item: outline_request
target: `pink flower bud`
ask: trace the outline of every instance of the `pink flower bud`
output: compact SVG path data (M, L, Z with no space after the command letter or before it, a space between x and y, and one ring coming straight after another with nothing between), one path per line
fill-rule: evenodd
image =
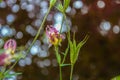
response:
M4 48L5 50L9 50L9 49L13 51L11 52L14 52L16 48L16 41L12 39L10 39L5 43Z
M9 65L11 62L12 57L14 52L16 48L16 41L12 39L9 39L5 44L4 46L5 52L1 54L0 55L0 66L7 65Z

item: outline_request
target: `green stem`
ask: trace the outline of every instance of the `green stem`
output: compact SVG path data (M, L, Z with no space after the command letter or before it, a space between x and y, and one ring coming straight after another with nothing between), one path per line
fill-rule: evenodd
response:
M57 60L57 61L59 65L59 72L60 80L62 80L62 70L61 67L62 69L61 64L61 58L59 61L59 54L58 49L59 51L58 46L54 46L55 48L55 53Z
M28 49L27 52L26 56L27 55L29 51L34 44L38 37L43 26L48 15L51 9L51 8L50 6L46 14L40 27L39 28L39 29L32 43ZM19 57L16 62L5 72L5 74L9 72L9 71L13 69L13 68L17 63L20 59Z
M20 56L13 65L3 74L6 74L11 71L20 59Z
M71 64L71 69L70 76L70 80L72 80L73 71L74 65L75 64Z
M63 25L62 27L63 23L63 19L62 18L62 22L60 30L60 34L62 33L62 29Z
M67 29L68 29L67 37L68 39L68 43L70 39L70 31L69 26L67 22L67 19L65 13L63 13L63 17L65 20ZM62 64L64 63L68 52L64 55L63 59ZM67 49L69 47L69 43L68 45Z
M55 53L57 60L58 64L60 65L60 61L58 55L59 54L58 51L58 46L55 46Z
M50 6L42 22L41 26L40 26L36 35L32 43L26 52L27 52L26 56L28 54L31 48L34 44L38 37L43 26L48 15L52 7L53 6ZM14 69L13 68L21 58L18 58L16 62L4 73L7 74L10 70Z
M69 52L65 53L62 61L62 64L64 64L66 57L68 53ZM69 45L68 43L67 49L69 49Z
M60 68L63 68L59 65L60 76L60 80L62 80L62 69Z
M50 6L43 20L41 25L38 30L38 31L33 41L27 51L28 54L30 50L32 46L33 46L39 35L41 30L42 29L46 19L52 7Z

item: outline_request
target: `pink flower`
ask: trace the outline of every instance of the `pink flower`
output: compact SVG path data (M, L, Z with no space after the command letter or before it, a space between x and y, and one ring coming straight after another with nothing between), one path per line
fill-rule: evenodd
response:
M12 58L16 48L16 41L12 39L9 39L5 44L4 46L5 52L1 54L0 55L0 66L7 65L8 65L12 62L10 62Z
M5 43L4 48L6 51L11 51L8 53L13 54L16 48L16 41L12 39L10 39Z
M3 53L0 55L0 66L5 64L5 58L9 57L8 56L7 54Z
M64 36L59 33L56 29L57 28L55 28L51 25L49 26L47 26L46 29L46 34L48 38L50 43L56 46L56 45L60 45L61 42L64 37Z

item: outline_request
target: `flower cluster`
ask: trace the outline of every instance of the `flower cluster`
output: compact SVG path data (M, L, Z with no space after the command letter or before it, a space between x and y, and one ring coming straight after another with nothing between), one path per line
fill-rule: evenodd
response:
M0 66L7 65L9 65L11 62L11 58L12 60L16 47L16 41L12 39L10 39L5 43L4 48L4 52L0 54Z
M55 46L57 45L61 45L60 44L62 40L63 38L64 40L64 36L60 34L58 30L55 29L57 28L55 28L51 25L49 26L47 26L46 29L46 34L48 38L50 43Z

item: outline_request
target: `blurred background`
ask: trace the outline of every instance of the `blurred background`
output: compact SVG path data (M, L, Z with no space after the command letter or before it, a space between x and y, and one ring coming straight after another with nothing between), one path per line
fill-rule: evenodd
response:
M71 0L70 5L66 10L67 20L69 24L71 30L71 34L76 31L76 38L77 42L81 41L85 36L87 34L91 35L90 36L90 37L86 44L82 48L80 52L78 61L75 65L73 77L74 79L72 80L109 80L113 77L119 75L120 75L120 0ZM49 0L1 0L0 5L0 47L1 49L4 43L7 39L12 38L16 40L17 41L17 45L18 47L22 46L29 47L36 34L38 29L40 26L49 6ZM44 29L42 29L42 30L39 37L31 49L30 52L25 59L21 59L15 67L13 71L10 72L22 72L22 75L18 76L19 77L14 76L9 80L58 80L59 78L59 70L54 51L53 47L48 47L48 41L44 35ZM63 26L62 31L63 33L67 32L67 29L65 23L62 24L63 15L54 7L50 12L47 18L45 23L44 28L48 25L54 25L59 31L61 27L62 26ZM63 68L63 80L69 80L70 68L70 66L68 66ZM61 51L64 51L67 46L67 41L66 39L62 42ZM65 63L69 63L69 54L68 57ZM26 54L26 50L23 50L23 53Z

